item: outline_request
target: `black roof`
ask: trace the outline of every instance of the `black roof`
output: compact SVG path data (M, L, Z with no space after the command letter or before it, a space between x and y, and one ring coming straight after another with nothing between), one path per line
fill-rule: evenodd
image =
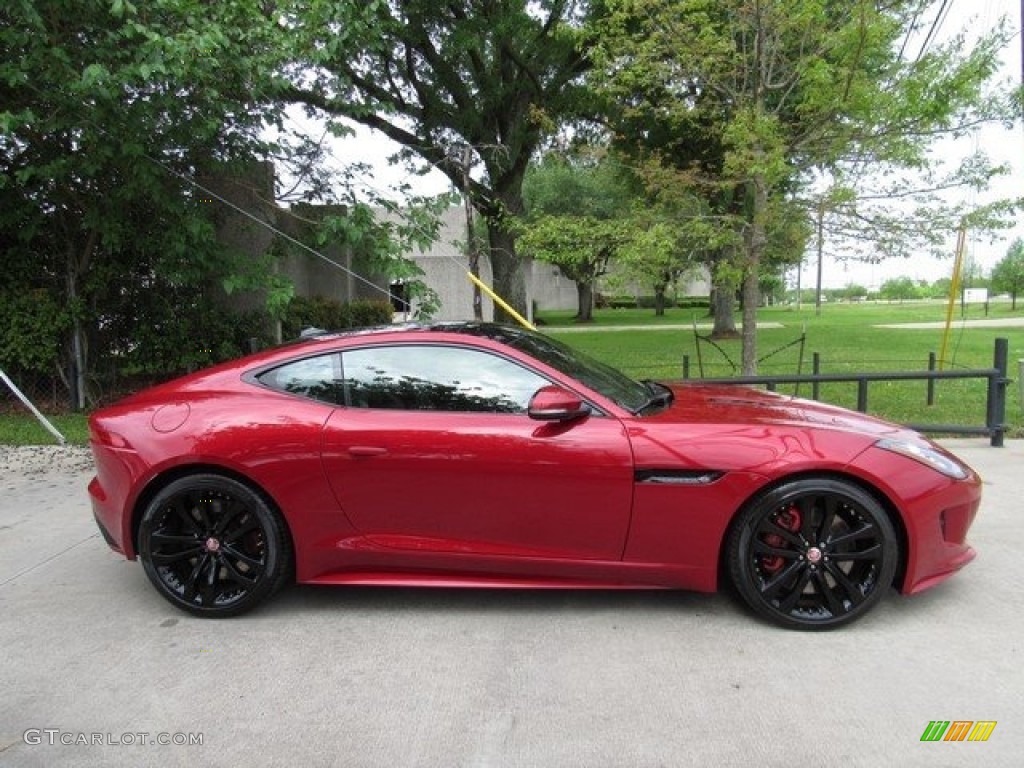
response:
M328 331L317 329L307 329L297 341L320 340L406 331L428 331L471 335L490 339L505 344L512 345L532 335L531 331L515 326L489 322L461 321L440 321L426 323L412 322L389 325L383 325Z

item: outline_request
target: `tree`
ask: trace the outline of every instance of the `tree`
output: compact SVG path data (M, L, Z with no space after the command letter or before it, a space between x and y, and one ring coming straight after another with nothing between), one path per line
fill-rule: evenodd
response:
M910 277L903 277L888 279L880 285L879 295L884 299L890 301L897 300L902 304L904 300L915 298L919 295L918 287Z
M851 282L846 285L838 294L848 301L854 301L861 300L867 297L869 293L868 289L861 284Z
M758 273L764 261L773 216L782 214L781 201L812 181L810 169L834 169L848 162L889 164L901 168L928 168L927 150L936 136L949 135L1005 112L1006 100L988 100L984 86L994 73L1003 33L998 29L966 54L963 38L907 61L898 51L927 3L919 0L880 5L869 0L833 4L810 0L616 0L602 32L599 61L610 90L635 114L663 114L663 122L674 127L668 147L681 150L670 161L679 174L679 184L703 189L716 216L731 219L742 246L734 263L742 278L744 301L743 332L743 372L750 375L756 368L756 317ZM707 153L694 146L693 137L709 136L718 151Z
M935 280L929 285L927 293L930 298L945 298L949 297L952 280L950 277L943 277Z
M1015 310L1018 295L1024 292L1024 241L1018 238L1014 240L1004 257L994 267L991 276L992 287L996 290L1009 292L1011 298L1011 309Z
M116 335L132 318L164 339L168 323L196 322L179 336L193 343L176 345L180 362L209 361L198 321L209 308L204 289L230 271L228 255L216 247L202 198L180 177L194 173L205 162L251 156L264 116L251 108L252 83L269 42L238 23L236 3L211 5L201 0L179 0L135 6L130 2L39 0L6 4L0 14L0 218L5 262L0 288L6 310L9 297L36 295L40 306L59 308L45 325L53 332L45 360L36 356L34 366L55 365L66 380L77 408L86 405L86 378L104 344L113 344L121 356L134 354L139 346ZM18 354L19 340L8 337L4 354Z
M623 248L621 254L622 277L642 284L653 289L655 316L664 316L668 289L695 267L694 244L690 239L688 230L656 209L652 209L639 216L635 234Z
M592 321L595 283L607 270L611 261L634 236L634 222L631 216L635 203L635 193L619 165L607 157L600 159L584 154L571 156L550 152L528 170L524 186L526 216L521 227L518 242L523 253L557 266L564 275L576 283L578 295L577 322Z
M545 136L563 116L576 110L584 96L579 77L590 65L584 52L584 22L589 6L568 0L483 3L465 0L440 4L426 0L368 3L363 0L338 0L320 3L288 2L276 4L271 12L290 43L282 71L288 81L280 95L336 120L344 117L376 129L448 176L466 194L486 221L495 287L515 308L525 311L526 300L523 267L516 255L513 219L523 213L522 186L528 163ZM479 180L464 172L463 153L468 146L484 172Z

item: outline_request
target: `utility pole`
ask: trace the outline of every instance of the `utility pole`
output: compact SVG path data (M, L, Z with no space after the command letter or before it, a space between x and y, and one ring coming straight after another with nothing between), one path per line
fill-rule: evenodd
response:
M825 208L825 201L823 196L819 201L817 215L817 274L816 287L815 310L816 317L821 315L823 270L823 223Z
M796 274L796 306L798 311L802 309L802 275L803 259L802 256L800 261L797 265Z
M950 339L952 319L956 300L960 292L966 246L966 223L962 221L958 233L953 272L949 290L946 313L939 358L939 371L944 370L947 360L947 353Z
M463 147L461 162L463 177L463 192L466 222L466 250L470 273L479 280L480 276L479 261L479 253L473 231L473 211L470 196L470 179L469 174L472 158L472 148L468 144ZM473 317L476 322L482 321L482 295L478 283L474 282L473 287Z

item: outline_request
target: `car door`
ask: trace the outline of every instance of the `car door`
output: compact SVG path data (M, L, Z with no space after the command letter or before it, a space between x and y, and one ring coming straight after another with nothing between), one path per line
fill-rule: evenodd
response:
M617 419L596 413L566 425L533 421L525 412L532 393L551 381L520 362L488 350L450 344L405 344L346 349L342 356L346 406L335 410L324 429L323 458L331 487L350 522L377 545L410 550L474 553L480 555L598 559L621 559L631 512L633 471L631 449L624 428Z

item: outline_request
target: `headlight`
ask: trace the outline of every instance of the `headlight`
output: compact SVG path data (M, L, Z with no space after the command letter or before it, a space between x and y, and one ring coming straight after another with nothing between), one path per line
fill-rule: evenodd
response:
M970 475L966 467L944 453L924 443L899 439L883 438L874 445L879 448L906 456L928 466L946 476L959 480L964 480Z

